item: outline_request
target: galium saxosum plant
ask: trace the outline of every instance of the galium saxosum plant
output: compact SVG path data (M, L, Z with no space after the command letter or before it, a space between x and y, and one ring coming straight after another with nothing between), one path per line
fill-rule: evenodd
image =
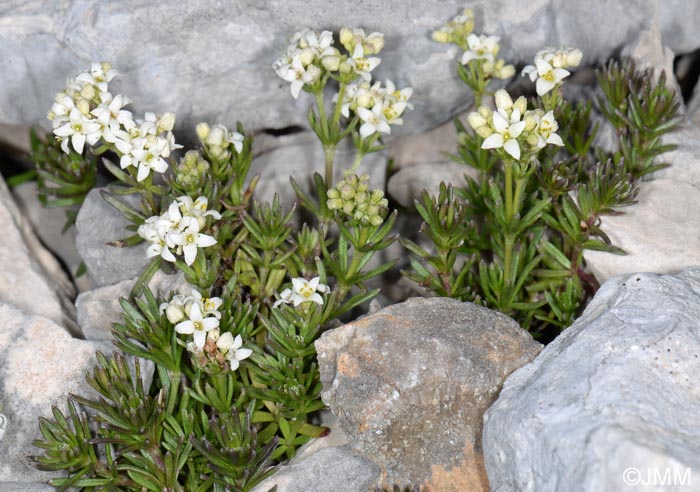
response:
M617 131L618 147L612 154L592 145L598 128L590 122L591 101L571 104L563 98L562 85L572 69L580 64L583 55L578 49L542 49L521 73L535 83L536 99L513 98L503 89L495 91L495 108L480 104L497 65L498 37L473 35L473 17L468 10L432 35L437 41L455 44L466 50L457 68L463 81L473 90L477 108L467 116L468 126L455 119L458 132L458 154L452 158L474 169L464 186L442 186L437 196L423 195L415 206L425 222L422 229L435 246L431 252L406 239L401 242L412 254L411 269L404 274L439 295L478 302L510 315L536 336L548 339L573 322L598 285L586 267L582 251L589 249L625 254L611 243L601 226L601 216L620 213L617 208L634 203L640 177L662 166L654 158L674 147L662 144L661 136L678 126L678 103L674 93L665 87L665 81L636 71L630 62L611 64L598 75L603 94L598 100L599 107Z
M291 83L292 96L298 96L302 89L315 95L316 108L310 110L310 122L326 151L325 176L314 176L316 197L307 196L292 182L302 203L314 219L295 230L291 224L293 210L285 210L277 198L265 205L253 199L258 177L249 177L252 139L239 124L235 132L221 125L199 124L196 129L201 145L175 161L174 114L134 119L125 97L108 92L115 73L108 64L93 64L91 71L72 79L50 112L57 146L70 159L94 170L94 155L104 155L103 165L118 180L102 195L130 221L131 236L115 239L114 246L127 247L146 241L148 262L129 299L121 299L122 321L113 325L114 345L125 354L98 355L98 364L86 380L98 396L69 396L67 414L54 407L53 418L39 420L43 438L35 442L45 453L35 458L38 468L64 472L50 483L60 489L154 491L248 491L272 472L271 463L294 456L297 447L328 430L310 422L310 416L323 407L314 342L325 328L378 293L365 283L389 269L392 264L366 268L373 255L396 240L389 234L395 219L381 190L371 190L368 176L356 174L363 155L380 147L380 134L390 132L390 125L399 124L411 90L397 90L392 83L372 83L370 73L380 60L371 56L382 50L383 35L344 28L339 37L346 54L335 48L332 33L299 32L273 69ZM145 285L159 268L166 273L182 272L190 290L158 300ZM343 137L353 138L359 156L340 181L333 182L334 147ZM331 114L324 111L324 96L333 81L339 84ZM138 207L118 198L123 195L137 195Z

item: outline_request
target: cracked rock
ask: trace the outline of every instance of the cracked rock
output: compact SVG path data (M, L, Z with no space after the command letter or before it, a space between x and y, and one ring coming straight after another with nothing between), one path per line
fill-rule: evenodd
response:
M484 420L484 459L493 492L567 492L696 490L700 479L700 429L697 424L700 413L698 382L700 375L700 268L695 267L676 275L638 274L613 278L602 286L581 317L541 352L533 362L514 372L506 381L498 399L486 413ZM654 470L680 477L689 476L685 486L662 488L628 485L630 479L646 481ZM628 476L630 467L642 474Z
M483 413L495 399L505 378L514 370L533 359L542 347L511 319L506 316L476 305L443 298L422 299L414 298L325 333L316 343L323 387L322 398L334 414L355 449L381 467L383 485L420 486L422 490L441 492L488 491L488 486L481 450L481 422Z

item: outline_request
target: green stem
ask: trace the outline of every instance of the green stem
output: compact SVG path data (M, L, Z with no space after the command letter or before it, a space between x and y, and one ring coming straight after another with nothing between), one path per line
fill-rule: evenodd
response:
M336 104L333 117L332 123L334 129L338 129L342 106L344 99L344 94L346 87L345 83L341 82L339 86L338 98Z
M319 117L321 121L321 125L323 137L322 141L327 142L329 137L329 131L327 118L325 110L324 104L323 91L316 93L316 100L319 112Z
M514 214L513 203L513 188L512 184L513 176L513 163L509 161L505 161L504 165L505 167L505 205L506 217L508 224L509 229L510 227L510 222Z
M358 151L358 152L353 163L351 171L353 172L353 173L357 171L365 155L363 152Z
M324 144L323 148L325 164L325 181L328 188L332 187L333 183L334 167L334 161L336 148L336 144L330 145Z

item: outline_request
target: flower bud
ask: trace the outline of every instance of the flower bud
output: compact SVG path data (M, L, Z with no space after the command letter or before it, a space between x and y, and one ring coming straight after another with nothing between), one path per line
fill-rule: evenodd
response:
M528 132L533 130L537 126L539 122L539 115L534 111L529 111L525 113L523 120L525 122L525 126L524 131Z
M321 62L324 68L328 71L334 72L339 70L340 62L341 60L339 55L330 55L322 58Z
M309 76L310 80L305 83L312 83L321 78L322 72L320 68L318 66L314 65L309 65L306 70L306 74Z
M81 99L76 105L77 108L83 115L87 115L90 111L90 106L88 101L84 99Z
M298 56L301 62L304 66L307 66L313 63L315 57L314 53L310 48L306 48L301 51Z
M338 190L334 188L332 188L327 191L327 198L330 199L335 199L340 197L340 194Z
M373 100L372 95L368 92L365 91L359 92L359 90L356 99L357 106L360 107L369 108L373 106Z
M345 213L349 215L352 214L354 207L354 203L350 201L342 203L344 204L342 208Z
M223 353L225 353L233 347L234 343L234 338L230 332L226 332L220 336L216 342L217 348Z
M346 184L340 188L340 195L344 200L348 200L352 199L355 195L355 190L353 187L348 184Z
M491 118L492 114L492 110L486 106L480 106L477 111L480 114L485 118L487 119L487 120Z
M564 68L566 65L566 53L562 51L557 51L552 57L550 64L555 68Z
M204 122L200 123L196 126L196 133L200 140L204 142L207 138L210 132L210 128L208 124Z
M496 106L502 109L509 110L513 106L513 102L511 96L507 92L507 91L503 89L499 89L495 94L495 98Z
M207 338L215 342L220 339L220 332L219 328L214 328L208 332L207 333Z
M513 105L514 109L517 109L522 115L527 109L527 101L525 97L524 96L520 96L515 102Z
M339 198L329 198L327 201L327 207L331 210L338 210L342 208L343 208L343 200Z
M567 51L566 58L566 65L569 67L573 67L577 66L581 63L583 54L581 50L577 49L573 49Z
M54 111L49 111L47 115L47 118L51 121L53 121L55 119L56 115Z
M364 52L366 56L371 55L377 54L384 48L385 42L383 34L377 32L373 32L367 37L364 42Z
M487 119L483 116L477 112L472 112L467 116L467 120L471 127L475 130L487 124Z
M80 92L80 95L84 98L88 100L90 100L94 98L96 94L95 87L91 84L87 84L85 85L84 85Z
M383 222L382 216L376 215L372 217L371 216L370 223L371 225L376 226L380 226Z
M484 139L488 138L489 136L493 134L493 130L487 125L477 128L475 131L477 135Z
M165 311L168 321L173 324L179 323L181 321L185 318L185 313L182 305L176 302L175 303L171 302L167 306Z
M211 146L222 147L226 146L225 141L227 131L226 128L220 125L215 125L211 129L206 139L205 143Z
M354 37L352 30L346 27L340 28L339 37L340 43L349 51L352 49L347 46L352 46L352 42Z
M174 126L176 117L174 113L170 112L165 112L167 113L162 114L158 120L157 125L158 129L162 132L168 131L172 131Z
M497 68L495 76L500 79L508 79L514 76L516 71L514 66L509 64L510 65L505 65Z
M344 74L348 74L353 72L353 67L346 61L342 61L344 62L341 62L338 69L340 73Z
M450 34L442 30L437 30L439 31L434 31L431 36L434 41L441 43L449 43L451 42L451 38Z

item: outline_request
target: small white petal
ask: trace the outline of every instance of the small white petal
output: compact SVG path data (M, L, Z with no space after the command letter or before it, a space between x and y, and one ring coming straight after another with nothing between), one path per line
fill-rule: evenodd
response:
M488 149L499 148L503 147L504 140L502 135L498 133L494 133L484 140L481 147L483 149Z
M503 147L506 152L511 155L514 159L519 160L520 158L520 148L518 142L514 139L509 139L504 143Z

